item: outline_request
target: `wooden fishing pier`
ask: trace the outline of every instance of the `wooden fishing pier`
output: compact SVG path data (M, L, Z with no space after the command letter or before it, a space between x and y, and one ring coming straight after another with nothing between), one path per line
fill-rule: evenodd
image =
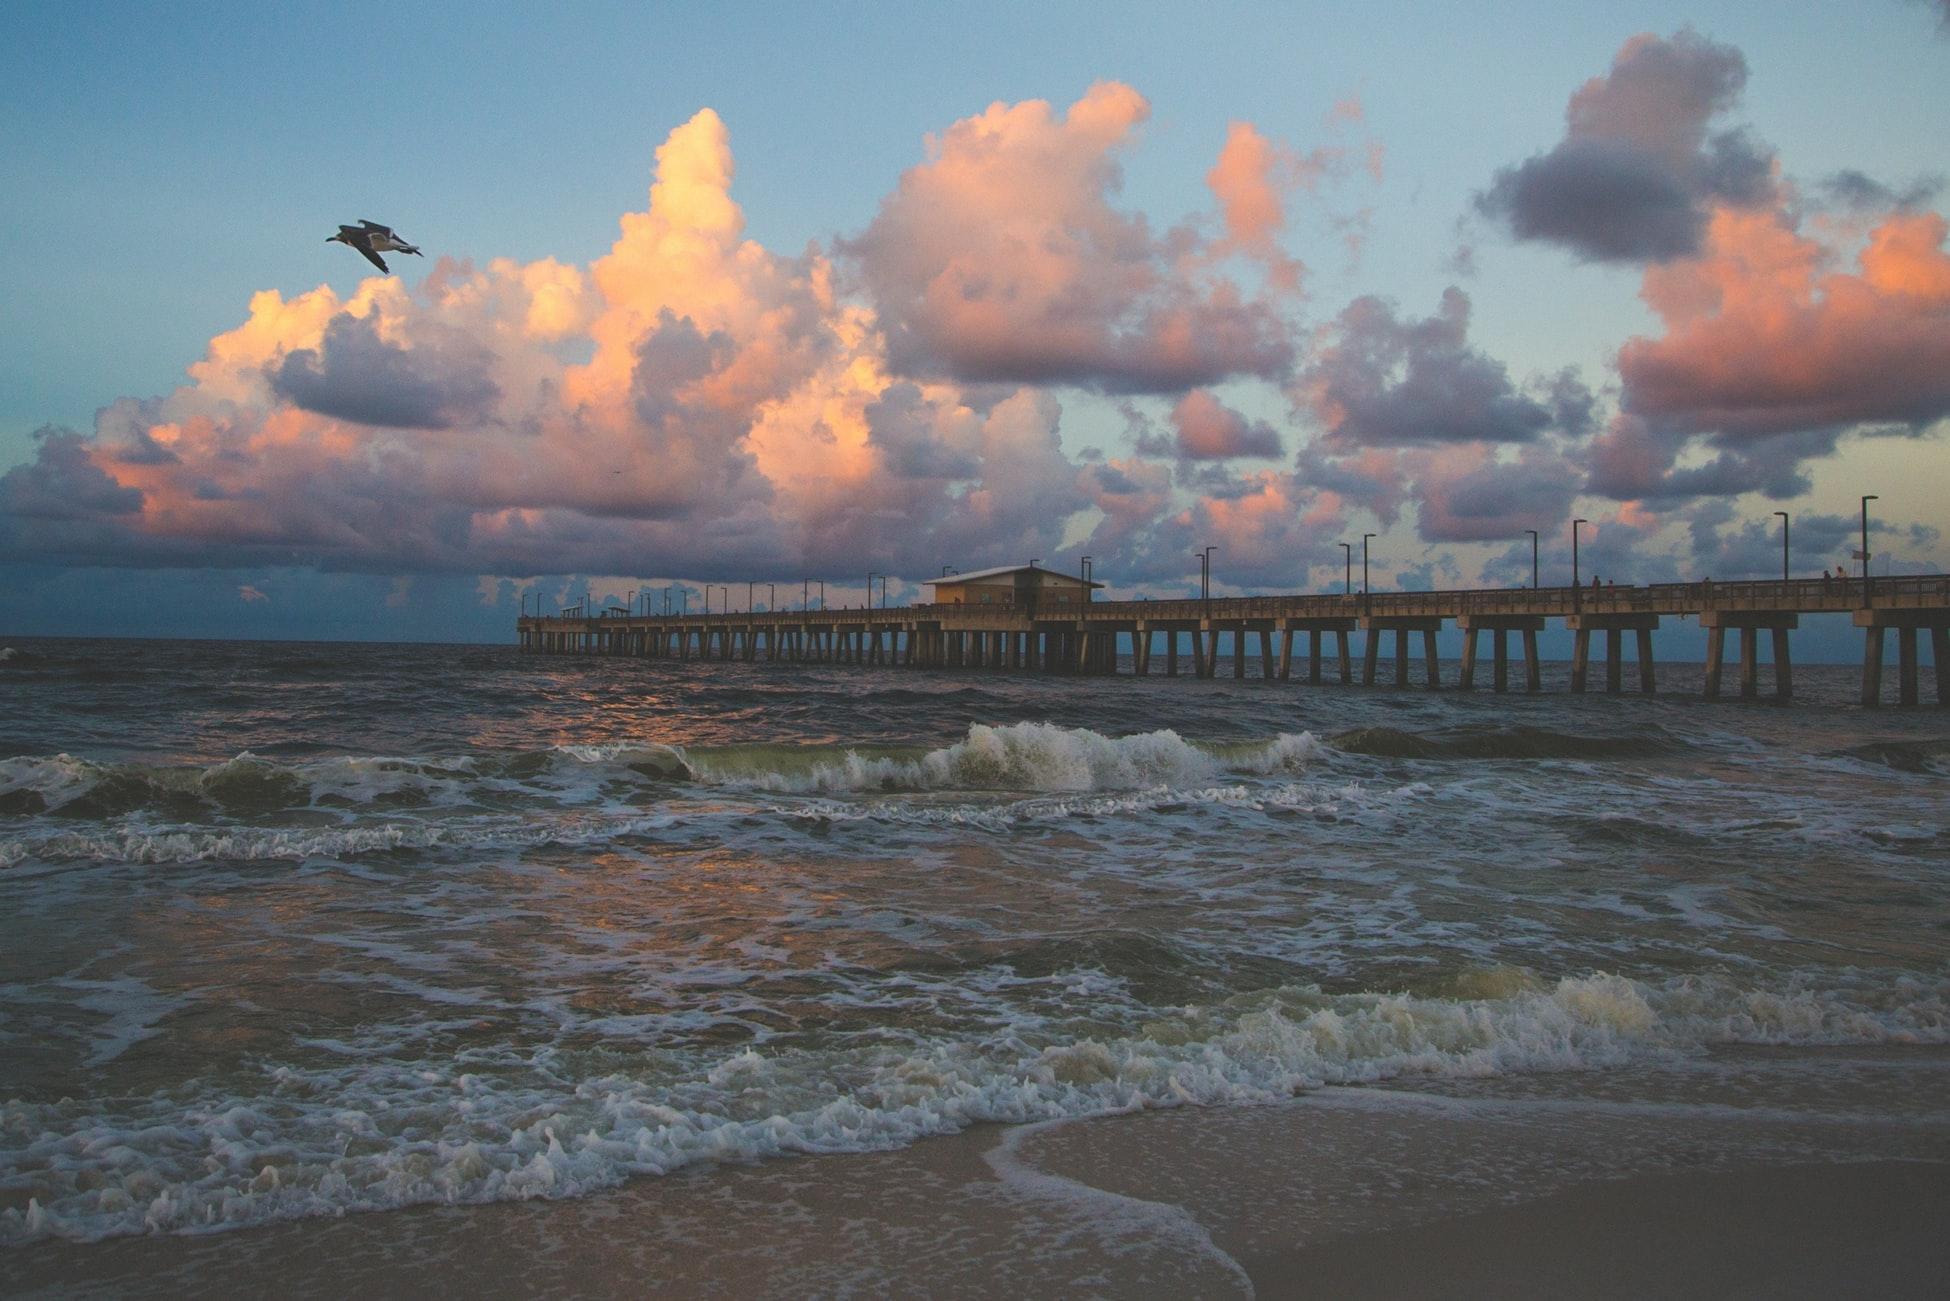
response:
M1809 580L1683 583L1642 586L1258 596L1152 601L1091 601L1087 585L1070 599L1007 604L944 602L898 607L637 615L623 610L521 616L520 646L533 653L1099 675L1118 673L1124 660L1136 675L1217 677L1226 658L1232 678L1245 678L1251 647L1263 679L1322 683L1330 660L1341 684L1357 682L1351 638L1362 633L1359 684L1409 686L1412 642L1419 636L1426 688L1477 688L1483 633L1489 636L1487 687L1508 692L1519 669L1524 692L1542 689L1536 636L1555 618L1573 633L1571 690L1583 693L1590 683L1594 633L1604 636L1603 690L1625 691L1625 647L1632 642L1637 691L1650 694L1657 688L1652 635L1663 619L1694 618L1707 632L1704 695L1718 698L1725 684L1727 632L1739 633L1733 688L1744 699L1760 695L1759 637L1771 636L1773 695L1786 700L1793 693L1788 634L1804 616L1845 616L1864 632L1862 703L1882 704L1886 637L1895 634L1897 704L1916 705L1920 700L1919 636L1929 633L1937 706L1950 706L1950 575L1914 576ZM1463 657L1454 683L1440 681L1436 636L1448 622L1463 634ZM1384 639L1392 635L1392 674L1383 669ZM1221 657L1221 634L1229 636L1229 654Z

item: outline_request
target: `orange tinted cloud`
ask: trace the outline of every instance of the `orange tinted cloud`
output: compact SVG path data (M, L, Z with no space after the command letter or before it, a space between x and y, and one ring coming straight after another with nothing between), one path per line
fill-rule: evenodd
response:
M1218 160L1205 179L1219 202L1225 229L1222 250L1241 252L1264 262L1271 287L1284 292L1298 292L1303 272L1302 264L1281 250L1278 241L1286 226L1284 191L1301 180L1299 164L1290 150L1283 150L1261 134L1248 122L1233 122Z
M1701 256L1648 270L1642 295L1668 326L1663 337L1630 339L1617 356L1628 411L1673 429L1748 438L1882 421L1917 429L1950 413L1950 256L1944 252L1945 221L1934 213L1894 213L1873 230L1855 271L1824 271L1836 260L1830 250L1793 229L1783 212L1715 211Z
M888 339L890 365L902 375L981 381L1070 382L1123 391L1170 391L1236 374L1277 375L1292 356L1287 324L1270 303L1209 270L1206 251L1187 230L1157 235L1142 215L1121 211L1112 201L1122 181L1119 157L1150 112L1146 100L1126 85L1101 82L1061 115L1046 100L994 105L928 140L928 160L906 172L865 233L845 246L857 263ZM1260 239L1276 217L1248 146L1236 146L1219 170L1237 220Z
M394 573L426 569L630 572L648 565L703 573L760 564L847 570L938 549L967 564L1054 552L1091 495L1060 446L1061 407L1048 393L986 389L972 399L951 382L908 383L888 366L885 328L870 303L842 299L824 253L776 254L746 236L727 127L708 108L673 130L660 149L646 209L623 215L613 248L586 269L553 260L438 261L420 285L373 276L347 296L330 289L254 295L242 324L215 337L182 386L160 398L111 403L91 437L62 433L42 440L35 460L0 477L0 551L97 563L310 564ZM1080 197L1104 192L1108 153L1148 111L1133 90L1100 86L1063 120L1057 152L1019 163ZM1154 320L1156 356L1190 355L1203 345L1197 304L1166 303ZM1034 135L1048 107L998 108L949 134ZM874 414L899 387L916 413L891 442L875 437ZM1113 245L1145 223L1115 214L1101 233ZM974 169L957 187L992 184L956 145L947 156ZM1204 301L1236 309L1221 287Z

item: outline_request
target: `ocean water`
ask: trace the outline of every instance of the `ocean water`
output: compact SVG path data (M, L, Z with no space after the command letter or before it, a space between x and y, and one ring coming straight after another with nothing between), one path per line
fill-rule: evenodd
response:
M1557 671L1538 698L1186 678L1107 679L539 657L491 647L17 641L0 656L0 1245L215 1231L343 1212L577 1196L715 1163L897 1148L985 1122L1026 1123L1186 1106L1253 1107L1331 1086L1492 1081L1507 1093L1567 1071L1641 1092L1649 1069L1754 1045L1812 1052L1795 1070L1819 1073L1823 1046L1943 1045L1950 1029L1950 714L1855 708L1853 669L1797 666L1797 703L1704 703L1685 667L1664 672L1659 698L1569 696Z

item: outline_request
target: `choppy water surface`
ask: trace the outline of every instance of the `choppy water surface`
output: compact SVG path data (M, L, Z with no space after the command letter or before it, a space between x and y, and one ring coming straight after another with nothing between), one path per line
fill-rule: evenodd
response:
M709 1159L884 1148L987 1120L1033 1120L1176 1104L1263 1102L1319 1085L1404 1077L1627 1071L1727 1044L1941 1043L1950 1038L1950 727L1940 712L1853 709L1851 670L1798 669L1796 706L1360 690L1244 681L1093 680L525 657L501 648L19 642L0 668L0 1244L242 1225L348 1209L575 1194Z

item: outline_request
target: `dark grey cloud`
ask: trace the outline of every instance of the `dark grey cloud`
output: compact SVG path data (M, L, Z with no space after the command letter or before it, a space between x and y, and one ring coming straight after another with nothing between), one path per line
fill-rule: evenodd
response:
M86 558L92 563L128 563L140 554L129 527L139 516L145 497L139 489L121 485L88 456L93 441L78 433L49 426L35 432L34 458L9 469L0 478L0 560L31 555L60 555Z
M403 348L381 339L374 318L339 314L328 324L319 348L294 350L266 371L273 393L301 408L332 417L380 427L444 429L484 417L501 394L490 373L491 358L480 348L459 342Z
M1569 101L1565 138L1550 150L1500 171L1474 202L1479 212L1505 225L1516 238L1557 244L1592 262L1630 262L1671 259L1698 251L1711 203L1750 205L1765 201L1772 192L1772 151L1739 128L1709 132L1709 125L1736 105L1748 75L1741 52L1685 29L1668 40L1647 34L1632 38L1619 52L1608 75L1588 82Z
M1590 472L1584 491L1616 500L1677 501L1706 497L1731 497L1753 492L1781 501L1809 492L1813 484L1804 467L1807 461L1833 454L1841 430L1834 428L1812 429L1744 442L1721 438L1707 440L1705 445L1713 453L1707 461L1682 467L1677 462L1693 440L1692 431L1657 425L1625 413L1589 445Z
M44 426L32 435L36 444L34 457L0 475L0 516L43 521L77 520L97 516L119 516L139 512L144 499L140 489L123 486L95 464L88 454L92 440L74 431Z
M1895 210L1919 207L1929 204L1943 189L1944 177L1934 175L1915 178L1899 187L1886 184L1854 169L1844 169L1818 182L1815 189L1828 205L1856 213L1880 215Z
M918 386L908 383L893 384L865 409L869 439L882 453L889 471L903 478L960 480L978 477L981 463L973 448L953 445L940 437L937 408L926 400Z
M1571 372L1546 380L1538 396L1517 389L1503 364L1468 345L1470 302L1460 289L1446 289L1438 313L1424 320L1402 320L1388 301L1372 296L1355 299L1339 316L1325 343L1300 375L1299 399L1314 412L1335 448L1432 446L1469 442L1524 443L1554 428L1579 433L1590 421L1592 398Z
M1576 467L1559 457L1548 455L1524 456L1509 462L1491 461L1453 471L1439 464L1427 466L1416 477L1417 528L1421 537L1432 542L1479 542L1514 538L1530 528L1546 531L1568 517L1582 477Z

